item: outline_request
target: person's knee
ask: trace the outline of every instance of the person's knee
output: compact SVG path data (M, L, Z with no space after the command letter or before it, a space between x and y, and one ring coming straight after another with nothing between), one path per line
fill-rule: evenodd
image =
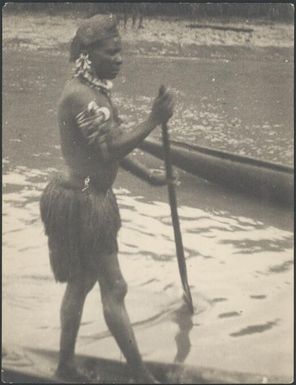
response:
M105 298L109 303L120 302L122 302L127 294L128 288L127 284L123 278L122 278L115 280L111 286L109 288L108 293L106 293Z
M127 294L128 288L126 281L122 278L117 280L116 280L112 286L111 291L111 295L112 295L114 299L121 301L125 298L126 294Z
M127 286L126 282L122 279L113 282L112 286L108 288L108 291L102 291L102 299L104 315L106 321L109 327L114 321L117 316L119 307L124 306L124 298L127 293Z

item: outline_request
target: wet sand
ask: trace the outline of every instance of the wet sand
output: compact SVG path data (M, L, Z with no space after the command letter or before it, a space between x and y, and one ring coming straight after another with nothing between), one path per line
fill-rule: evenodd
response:
M179 211L195 312L192 318L184 309L175 253L166 189L148 186L122 171L115 186L123 222L119 237L121 266L129 287L126 303L144 359L168 362L178 361L197 366L289 377L293 377L293 213L241 196L180 172L181 185L178 189ZM33 365L21 348L32 346L57 350L59 335L59 308L64 286L54 282L50 270L46 240L39 216L38 200L43 187L52 175L63 169L56 124L56 105L63 84L66 79L66 54L37 52L21 46L11 47L4 52L3 181L3 320L2 335L6 361L21 369ZM115 97L127 129L147 112L160 81L173 85L178 99L177 115L171 123L173 137L287 164L293 164L292 51L267 51L274 56L272 62L254 48L248 62L245 55L232 57L230 46L225 57L210 58L210 46L206 56L198 59L144 57L130 56L115 86ZM76 352L124 361L103 320L98 287L87 298ZM137 151L135 155L153 167L160 167L161 163ZM146 73L154 73L149 83L141 80Z

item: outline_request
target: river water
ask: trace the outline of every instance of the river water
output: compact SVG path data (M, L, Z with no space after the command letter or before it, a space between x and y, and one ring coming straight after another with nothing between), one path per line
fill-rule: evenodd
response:
M183 304L166 189L151 187L121 170L115 186L123 222L119 237L121 267L129 286L126 303L144 359L169 362L178 361L194 365L270 375L292 376L293 358L293 235L292 213L230 192L180 171L180 185L177 190L181 225L195 312L191 318ZM20 353L20 347L30 346L57 349L59 336L59 308L64 286L54 282L49 266L47 244L39 216L38 200L41 192L50 177L63 168L56 122L56 106L69 69L65 55L34 51L4 50L3 121L3 345L9 357ZM115 83L113 96L128 129L148 111L159 84L169 84L175 92L177 103L175 116L169 125L175 138L289 165L293 165L293 77L292 54L275 55L272 60L260 52L250 59L246 53L240 58L165 58L133 56L126 58L122 73ZM90 293L86 303L77 344L77 352L124 360L103 321L98 288ZM153 167L159 167L161 163L137 151L137 156ZM16 366L30 365L20 357Z

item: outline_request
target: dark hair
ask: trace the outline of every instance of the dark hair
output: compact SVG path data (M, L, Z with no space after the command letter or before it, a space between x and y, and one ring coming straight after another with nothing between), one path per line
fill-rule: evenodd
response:
M70 59L69 57L70 62L74 62L80 55L82 52L86 50L86 48L76 34L70 45Z
M75 35L70 45L70 56L69 60L70 62L74 62L80 55L82 52L86 52L92 49L92 48L101 46L102 42L103 41L98 40L91 44L87 45L87 46L83 44L77 35Z

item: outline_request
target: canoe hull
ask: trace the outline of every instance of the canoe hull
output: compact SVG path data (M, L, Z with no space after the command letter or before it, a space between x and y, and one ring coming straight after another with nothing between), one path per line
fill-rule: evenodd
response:
M226 152L210 149L205 147L189 145L181 142L171 141L171 155L173 164L178 167L192 174L232 190L241 192L264 201L271 201L284 206L293 206L294 169L292 168L251 158L234 155ZM143 150L163 160L163 152L162 143L152 139L147 139L138 147Z
M230 383L263 383L263 381L270 383L288 383L286 378L280 377L265 376L247 373L233 372L210 368L188 366L183 364L154 362L150 361L144 362L148 368L160 382L165 384L180 383L197 384ZM58 359L58 353L53 351L42 349L31 349L26 349L26 356L30 358L32 365L30 368L18 369L5 365L5 361L2 367L2 381L9 383L61 383L61 381L53 375ZM89 383L132 383L132 377L127 365L123 362L95 357L80 355L76 355L76 361L79 369L83 372L88 375L90 379ZM62 383L67 383L64 379Z

